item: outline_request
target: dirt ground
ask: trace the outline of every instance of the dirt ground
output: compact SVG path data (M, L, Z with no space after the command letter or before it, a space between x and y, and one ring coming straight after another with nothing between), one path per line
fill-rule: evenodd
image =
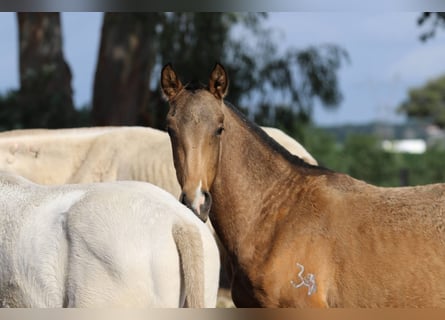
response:
M231 295L230 289L220 288L218 291L217 305L215 306L218 308L235 308L235 306L232 300Z

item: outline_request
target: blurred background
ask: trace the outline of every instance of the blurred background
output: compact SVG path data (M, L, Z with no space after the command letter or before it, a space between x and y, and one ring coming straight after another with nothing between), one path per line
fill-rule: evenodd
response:
M55 128L114 125L140 125L163 129L168 106L162 99L159 87L160 69L170 61L185 82L200 81L205 83L215 62L221 62L229 72L230 82L228 100L259 124L277 127L296 139L324 166L381 186L414 185L445 181L445 13L407 12L345 12L191 13L182 12L120 13L75 12L65 13L21 13L1 12L0 20L0 131L24 128Z

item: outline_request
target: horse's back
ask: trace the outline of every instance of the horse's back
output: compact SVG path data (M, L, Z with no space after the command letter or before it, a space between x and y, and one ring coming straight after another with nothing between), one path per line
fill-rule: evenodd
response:
M131 180L147 181L161 187L176 196L179 196L180 188L176 178L173 163L171 147L168 135L164 132L156 129L145 127L125 127L103 135L97 138L91 146L87 158L68 181L72 183L86 183L102 181Z
M75 170L79 167L87 156L91 144L97 137L119 129L112 127L98 127L96 128L54 129L29 129L8 131L0 133L0 169L13 172L23 176L37 183L46 184L58 184L67 183Z
M37 183L46 184L81 183L122 180L133 180L146 181L157 185L178 197L180 193L180 187L177 181L173 163L171 145L167 133L153 128L145 127L91 127L89 128L57 129L29 129L0 132L0 169L10 171L24 176ZM277 128L262 127L268 134L291 152L311 164L317 164L317 162L302 145Z
M0 170L5 170L17 173L37 183L52 185L67 183L88 183L121 180L133 180L146 181L159 186L173 194L179 197L180 188L174 171L171 148L168 136L165 132L147 127L93 127L89 128L59 129L37 129L15 130L0 133Z
M332 306L349 307L359 306L364 307L445 307L445 184L436 184L423 186L396 188L387 188L377 187L341 174L329 174L327 179L320 177L316 184L311 187L311 194L298 194L311 203L317 203L316 207L301 220L303 225L296 221L281 229L282 236L293 234L295 238L294 248L310 244L310 253L294 252L300 263L313 270L318 270L317 279L319 290L327 294L326 303ZM302 208L301 200L295 199L295 203L299 202L301 206L295 205L294 212ZM310 234L312 238L305 236L304 232ZM335 288L329 285L336 283ZM397 277L393 276L397 269ZM363 292L363 287L369 288Z

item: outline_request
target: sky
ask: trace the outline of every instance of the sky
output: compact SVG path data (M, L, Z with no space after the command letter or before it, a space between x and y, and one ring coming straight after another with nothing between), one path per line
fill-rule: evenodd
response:
M283 52L288 47L305 48L310 45L319 45L330 43L339 45L348 51L349 63L344 63L339 72L339 85L344 99L335 110L326 110L317 102L314 111L314 121L316 125L326 126L348 124L360 124L378 121L403 122L405 117L396 113L397 106L407 98L409 89L422 86L428 81L445 73L445 29L439 30L435 37L426 42L421 42L418 37L426 27L418 27L416 22L421 12L400 12L394 11L380 12L374 10L367 12L270 12L267 21L269 27L273 29L274 38ZM62 27L65 57L71 68L73 76L74 101L77 107L91 102L95 66L97 61L102 19L102 13L92 12L71 12L62 14ZM18 40L16 15L9 12L0 12L0 93L4 93L8 90L18 88L19 79L18 70Z

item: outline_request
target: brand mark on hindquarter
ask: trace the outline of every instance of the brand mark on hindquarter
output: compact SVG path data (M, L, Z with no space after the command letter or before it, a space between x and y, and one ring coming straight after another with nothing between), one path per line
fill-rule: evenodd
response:
M297 266L300 270L299 274L298 272L298 277L300 281L299 283L292 280L290 282L293 287L298 288L304 286L308 287L308 294L309 296L316 292L317 288L315 280L315 275L311 273L308 273L304 278L303 275L305 269L304 266L298 263L296 263Z

